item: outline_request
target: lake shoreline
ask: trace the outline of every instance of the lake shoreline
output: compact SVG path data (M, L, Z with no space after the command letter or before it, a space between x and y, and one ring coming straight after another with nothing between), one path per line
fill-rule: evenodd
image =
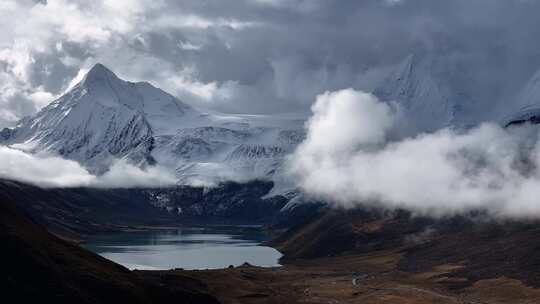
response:
M135 269L144 270L167 270L180 268L190 270L201 269L223 269L232 266L236 267L246 263L257 266L268 267L280 267L279 259L283 256L277 249L267 246L265 242L273 237L261 226L230 226L216 225L214 226L149 227L147 226L115 232L110 232L93 235L87 237L81 247L100 255L131 270Z

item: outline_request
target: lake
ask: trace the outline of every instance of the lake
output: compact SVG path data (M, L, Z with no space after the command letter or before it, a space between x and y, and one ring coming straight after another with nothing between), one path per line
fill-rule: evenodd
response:
M269 267L279 266L278 260L283 255L273 248L261 245L262 242L268 240L269 236L257 229L251 228L230 227L220 228L184 228L138 232L113 233L89 237L83 247L130 269L154 270L178 268L189 269L210 269L225 268L231 265L238 266L246 262L256 266Z

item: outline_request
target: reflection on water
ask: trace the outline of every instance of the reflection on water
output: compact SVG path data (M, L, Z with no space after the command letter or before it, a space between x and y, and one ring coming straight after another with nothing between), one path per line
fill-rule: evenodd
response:
M132 269L169 269L173 268L196 269L207 269L224 268L230 265L237 266L247 262L253 265L268 267L279 266L278 261L281 255L278 251L270 247L259 245L268 238L264 233L251 229L222 229L182 228L174 230L107 234L93 237L87 240L84 247L106 258Z

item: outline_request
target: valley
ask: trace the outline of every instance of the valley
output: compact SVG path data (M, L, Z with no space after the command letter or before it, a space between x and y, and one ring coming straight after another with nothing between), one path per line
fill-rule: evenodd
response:
M491 220L478 211L465 216L454 216L438 219L414 216L404 211L392 212L374 209L339 210L320 207L287 225L266 223L267 229L273 230L275 237L266 243L284 254L280 261L282 267L259 267L248 264L213 270L128 270L47 233L41 223L65 239L96 236L121 231L151 231L179 229L163 225L175 223L171 218L164 217L164 222L155 222L153 227L134 224L141 220L124 213L123 226L108 225L106 229L92 230L70 225L73 230L65 230L66 225L58 225L58 215L51 220L49 211L39 214L24 206L47 196L27 197L34 191L51 191L3 180L2 203L2 225L9 238L15 237L25 244L23 252L32 248L28 253L16 254L9 246L3 250L2 259L7 265L8 280L2 284L17 290L37 288L34 281L28 281L30 271L40 272L35 263L40 263L44 275L50 276L50 270L44 270L59 262L69 268L71 264L57 260L77 258L82 263L101 265L96 271L86 266L80 270L97 278L111 271L120 271L120 282L135 282L129 284L150 284L143 288L153 294L133 294L134 298L146 303L145 297L161 297L154 303L168 303L159 290L169 294L181 292L210 294L222 303L510 303L533 303L540 299L539 260L536 255L540 224L536 221ZM111 285L115 298L130 297L129 293L119 295L120 286ZM93 299L91 303L108 303L107 294L100 292L102 299ZM57 298L61 304L66 295L51 294L45 297ZM64 275L74 276L80 268L71 268ZM77 286L76 293L69 296L78 298L84 290ZM202 300L186 300L186 303L208 303ZM51 292L63 290L67 287L51 287ZM24 199L12 204L15 194ZM166 215L172 216L165 210L152 207ZM178 299L188 299L187 294L180 294ZM63 253L53 252L59 245ZM4 244L16 244L10 238ZM49 277L49 281L54 285L55 277ZM65 280L58 277L58 285ZM26 188L22 197L20 188ZM99 284L117 284L107 281Z
M540 0L234 0L129 0L0 0L0 303L105 304L527 304L540 303L540 20Z
M31 223L4 199L2 206L12 211L3 210L2 225L11 237L16 236L22 242L30 242L36 250L23 254L11 254L11 247L5 247L2 252L2 261L11 265L6 268L8 279L2 286L11 286L13 292L22 288L37 288L34 282L29 280L29 271L39 274L41 269L34 263L55 263L59 257L70 259L74 253L82 263L104 264L91 275L98 277L112 271L120 271L119 283L148 284L143 290L148 290L154 283L175 294L175 299L181 299L186 303L212 303L179 292L212 294L221 303L480 303L533 303L540 299L537 264L535 238L539 237L539 224L532 222L524 225L517 223L495 223L481 224L458 218L441 221L422 219L412 219L405 214L397 215L368 211L337 211L327 210L294 227L269 243L283 252L282 267L263 268L246 264L231 268L212 270L179 270L129 271L124 268L47 234L44 228ZM65 295L41 293L41 297L56 298L58 303L79 295ZM121 286L112 285L115 300L129 295L119 293ZM101 286L101 299L93 298L92 303L109 303ZM134 297L141 299L148 296L157 296L161 293L156 288L151 295L135 294ZM58 246L62 249L63 254L49 252ZM64 275L75 276L75 268L66 271ZM53 287L48 292L61 291L67 287ZM155 303L168 303L160 295ZM11 240L4 240L4 244L16 244ZM95 271L85 266L83 272ZM48 277L50 284L54 284L54 277ZM330 249L321 252L318 246ZM52 274L44 269L43 276ZM42 261L41 254L48 256ZM79 287L77 293L84 292Z

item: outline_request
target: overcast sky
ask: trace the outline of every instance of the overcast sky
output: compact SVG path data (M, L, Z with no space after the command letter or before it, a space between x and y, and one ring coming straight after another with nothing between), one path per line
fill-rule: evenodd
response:
M235 113L264 113L308 110L318 93L351 87L369 92L391 68L411 53L455 55L474 59L470 65L478 79L482 79L482 89L502 96L518 89L540 66L540 1L528 0L342 0L338 1L326 0L98 0L94 1L72 0L1 0L0 5L0 127L11 125L23 116L32 114L67 89L71 82L97 62L103 63L125 80L145 80L174 94L186 102L207 109Z

